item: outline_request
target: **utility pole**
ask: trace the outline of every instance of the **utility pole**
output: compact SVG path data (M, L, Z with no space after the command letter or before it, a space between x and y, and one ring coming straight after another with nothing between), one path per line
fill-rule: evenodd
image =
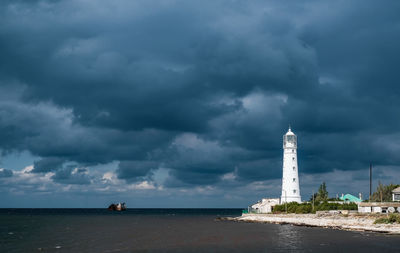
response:
M312 210L314 213L314 190L312 193Z
M287 214L287 203L286 190L284 190L285 194L285 211Z
M369 201L371 201L372 191L372 163L370 163L370 172L369 170L370 178L370 184L369 186L370 190L369 197Z

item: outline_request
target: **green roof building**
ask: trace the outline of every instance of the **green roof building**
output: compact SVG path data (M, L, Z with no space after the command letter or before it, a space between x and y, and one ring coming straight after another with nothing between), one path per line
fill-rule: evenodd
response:
M344 196L340 197L340 199L346 202L351 202L358 203L363 201L359 198L350 194L345 194Z

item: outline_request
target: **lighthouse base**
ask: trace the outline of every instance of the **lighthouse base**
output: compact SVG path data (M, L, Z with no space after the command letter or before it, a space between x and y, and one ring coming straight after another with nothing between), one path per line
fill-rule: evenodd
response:
M293 202L302 203L301 198L300 196L281 196L280 203L282 203L280 204Z

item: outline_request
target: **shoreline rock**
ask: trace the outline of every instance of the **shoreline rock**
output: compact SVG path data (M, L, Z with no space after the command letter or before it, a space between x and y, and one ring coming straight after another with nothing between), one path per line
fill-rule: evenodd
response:
M297 226L318 227L352 231L359 231L383 233L394 234L400 235L400 224L374 224L375 219L382 216L372 215L361 215L359 214L349 215L331 214L327 215L305 214L244 214L239 217L220 217L216 220L227 221L244 222L265 223L282 224L280 225L288 224Z

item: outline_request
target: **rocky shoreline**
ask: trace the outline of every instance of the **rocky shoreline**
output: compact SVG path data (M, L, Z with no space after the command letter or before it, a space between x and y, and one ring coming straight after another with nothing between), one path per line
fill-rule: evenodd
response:
M244 214L240 217L222 218L218 220L227 220L239 222L252 222L263 223L286 224L301 226L320 227L344 230L357 231L380 232L378 233L400 234L400 224L374 224L374 221L381 216L373 215L351 214L352 215L332 214L326 214L322 215L312 214Z

